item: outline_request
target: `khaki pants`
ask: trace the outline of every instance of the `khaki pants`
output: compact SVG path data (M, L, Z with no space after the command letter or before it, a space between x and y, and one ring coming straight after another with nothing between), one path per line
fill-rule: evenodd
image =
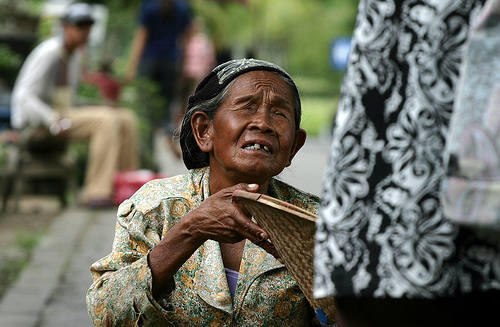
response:
M110 198L112 194L113 180L116 171L138 169L137 121L134 113L127 109L115 108L103 106L73 108L65 111L62 116L68 118L73 123L68 131L69 138L73 140L89 140L89 155L84 184L84 188L82 196L83 201L94 199Z

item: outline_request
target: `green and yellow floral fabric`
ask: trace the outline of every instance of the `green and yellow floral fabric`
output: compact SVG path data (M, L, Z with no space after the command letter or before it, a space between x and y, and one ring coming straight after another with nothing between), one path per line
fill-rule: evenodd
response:
M188 259L175 275L175 290L156 302L151 293L152 277L147 261L147 254L160 240L185 214L199 206L209 195L209 168L193 169L188 174L149 182L128 200L124 201L119 208L112 253L90 266L94 281L87 294L87 304L91 319L95 326L305 326L313 325L314 315L305 297L282 263L256 245L246 241L234 300L230 295L218 242L208 240ZM319 198L300 191L280 181L273 179L270 185L270 195L316 213Z

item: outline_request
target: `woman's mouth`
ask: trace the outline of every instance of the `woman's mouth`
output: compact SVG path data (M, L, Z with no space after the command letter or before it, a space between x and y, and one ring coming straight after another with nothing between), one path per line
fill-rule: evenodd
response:
M246 145L245 146L244 144L243 149L251 150L262 151L270 154L272 153L268 146L259 144L257 143L251 143Z

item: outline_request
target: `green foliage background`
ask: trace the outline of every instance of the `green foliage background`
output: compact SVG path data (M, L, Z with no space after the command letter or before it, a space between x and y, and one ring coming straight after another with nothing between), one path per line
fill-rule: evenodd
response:
M225 0L189 0L195 14L203 19L207 32L214 42L217 49L231 49L234 57L244 57L250 52L257 58L272 61L281 65L292 74L300 90L303 104L303 118L304 126L310 135L316 135L329 128L337 106L343 73L331 70L329 56L330 43L338 36L351 36L354 26L358 0L247 0L245 6L238 1ZM134 33L137 26L137 17L142 0L85 0L90 3L107 5L109 15L106 42L98 53L100 58L92 60L95 64L101 59L107 60L112 59L115 73L119 76L125 72ZM122 105L133 109L142 117L157 117L164 106L157 99L154 88L145 81L137 81L126 87L123 93ZM24 0L35 10L39 9L44 0ZM151 127L146 123L142 123L142 135L149 135ZM40 30L48 30L43 21ZM146 136L143 142L147 144L150 136ZM145 103L151 104L145 109Z
M194 13L204 20L207 32L214 42L217 49L232 49L234 57L244 57L249 50L258 58L275 62L286 68L295 78L303 99L304 114L303 120L304 126L310 135L319 135L324 129L329 129L336 110L343 72L331 70L329 56L330 43L338 36L350 36L354 28L358 0L250 0L244 5L236 1L190 0ZM108 40L105 53L115 58L114 65L118 73L124 72L129 54L132 36L137 25L137 15L141 0L96 0L91 2L106 4L110 12L108 31Z
M194 12L204 20L209 34L215 42L217 48L232 48L236 54L245 54L244 50L252 49L255 54L261 58L278 62L294 74L323 75L333 79L335 74L329 66L329 47L334 37L351 35L354 25L358 0L246 0L246 6L237 1L197 0L189 0ZM102 51L102 56L117 58L116 66L119 71L123 70L128 56L140 6L143 0L85 0L89 3L106 5L109 9L108 34L107 41ZM34 11L39 10L45 0L25 0L17 2L23 3ZM0 0L9 2L14 0Z
M332 0L328 1L314 0L251 0L246 7L236 3L221 4L215 1L192 0L195 11L205 18L208 28L219 46L234 46L244 48L255 48L259 55L263 55L267 60L280 61L293 73L324 74L330 71L328 53L330 43L336 36L350 35L354 26L357 1L349 0Z
M242 55L246 49L252 49L260 58L275 61L287 67L291 73L325 75L331 75L328 52L330 44L335 37L350 35L353 29L358 0L248 0L246 5L233 1L199 0L189 0L194 12L204 20L209 34L215 42L217 48L232 48L238 56L239 49ZM108 30L109 48L105 51L121 55L128 54L141 0L91 0L87 2L104 4L109 8L110 14Z
M350 36L354 27L358 0L247 0L245 6L238 1L206 0L188 0L195 14L203 19L208 33L214 41L217 49L232 49L235 57L242 57L250 50L257 57L275 62L283 66L294 75L307 75L330 80L331 86L330 94L338 94L342 73L335 72L330 68L329 57L329 47L334 38L340 36ZM118 73L124 72L128 58L134 31L137 26L137 17L142 0L85 0L90 3L107 5L110 16L108 21L107 40L100 53L102 57L114 59L114 66ZM45 0L24 0L36 10Z

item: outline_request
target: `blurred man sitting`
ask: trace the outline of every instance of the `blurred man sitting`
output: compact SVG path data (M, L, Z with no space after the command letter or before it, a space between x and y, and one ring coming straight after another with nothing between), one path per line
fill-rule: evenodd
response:
M94 22L91 7L83 3L77 3L69 6L61 18L63 33L39 44L30 54L24 63L19 74L13 91L11 125L16 128L45 128L49 134L66 137L70 140L89 140L89 155L81 201L86 204L93 207L108 206L111 202L113 176L116 171L136 169L138 165L136 118L132 112L125 109L111 108L106 106L74 107L72 101L79 80L81 53L87 42L91 28Z

